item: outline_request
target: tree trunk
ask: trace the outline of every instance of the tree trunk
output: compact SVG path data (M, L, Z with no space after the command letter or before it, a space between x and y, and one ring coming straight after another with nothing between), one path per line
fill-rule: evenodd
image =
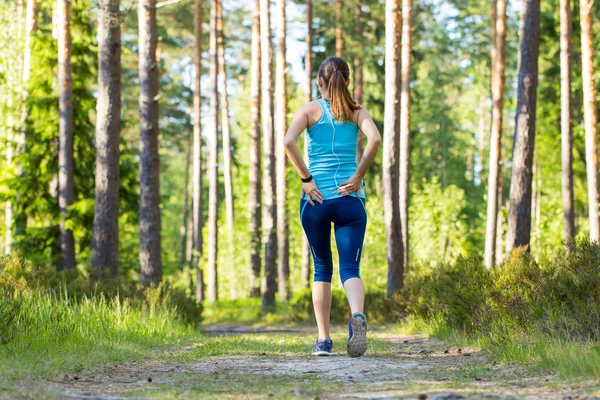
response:
M217 7L218 7L217 14L218 62L220 93L220 98L222 134L223 159L225 195L226 220L228 240L229 266L232 291L232 298L236 298L237 276L235 269L234 238L234 204L232 184L231 136L230 129L229 111L227 93L227 80L224 45L222 0L218 0Z
M250 224L249 228L251 237L250 260L251 266L249 284L251 297L260 297L260 291L261 254L262 244L261 240L262 210L261 195L262 191L261 176L261 136L260 131L261 71L260 0L255 0L255 5L253 13L251 59L251 84L250 93L251 97L250 120L250 133L251 137L250 148L250 163L249 176L250 186L249 191L250 205Z
M409 240L408 219L410 168L410 111L411 99L410 92L411 70L411 44L412 22L412 0L402 0L402 23L401 46L401 83L400 106L400 190L399 188L401 224L402 230L404 267L408 267L409 259Z
M538 72L539 37L540 25L540 0L525 0L522 5L521 11L518 80L518 92L517 111L515 121L515 140L513 148L510 194L510 207L508 220L507 249L508 255L515 247L528 246L530 242L531 216L532 165L533 161L535 141L536 107Z
M385 100L383 146L383 189L384 195L383 200L386 235L386 243L388 266L387 296L391 297L394 293L402 289L403 285L404 264L402 230L400 212L399 181L400 143L400 98L398 65L400 52L400 15L399 0L386 0L385 13L386 22L385 27Z
M194 54L195 80L193 98L193 113L195 118L193 127L192 194L192 224L191 235L193 247L191 261L196 273L196 282L195 297L197 302L204 301L204 285L203 272L200 266L200 262L203 252L203 239L202 235L203 221L202 176L202 148L201 125L201 86L202 64L202 0L195 0L194 21L194 29L195 41Z
M336 20L335 33L336 43L335 41L336 49L336 57L343 57L343 52L344 44L341 25L342 19L342 6L343 8L342 0L336 0L335 6L336 8Z
M139 218L140 222L139 243L140 252L139 256L141 272L140 280L143 285L160 282L162 278L161 247L161 232L160 197L158 139L159 134L158 117L158 98L159 82L158 65L156 59L157 36L156 15L156 0L139 0L138 13L138 24L139 36L138 40L140 95L139 101L140 115L140 193Z
M263 137L264 137L263 145L264 167L263 174L264 185L263 190L264 194L263 201L263 240L265 248L265 261L262 292L262 311L265 312L271 309L274 304L274 299L276 288L276 269L275 265L277 248L276 225L276 206L274 197L275 191L275 169L273 115L272 66L272 51L270 13L270 0L261 0L260 9L261 23L260 27L261 37L261 72Z
M75 256L73 232L65 226L69 208L74 202L73 140L72 73L71 59L72 49L70 26L70 0L60 0L57 2L59 21L58 46L58 84L60 92L59 99L59 111L60 115L59 124L59 195L61 260L60 269L75 269Z
M286 176L287 158L283 139L287 131L287 113L288 115L286 80L287 75L286 48L286 15L285 10L286 0L277 0L277 6L279 21L277 28L276 71L275 96L278 100L276 104L275 119L276 172L277 194L277 227L278 279L278 295L281 302L289 299L289 253L288 230L288 219L286 211L287 183Z
M185 167L184 184L183 197L182 214L183 216L180 228L180 251L179 268L182 270L186 262L188 229L188 221L189 217L188 213L189 209L189 176L191 153L190 137L186 143L185 154Z
M595 101L595 91L593 57L592 26L592 2L588 0L580 0L580 9L582 72L584 105L585 137L586 159L586 167L588 194L588 203L590 226L590 239L596 242L600 240L600 228L598 212L598 165L597 142L597 111Z
M504 182L504 178L502 173L500 173L498 179L497 206L496 238L496 248L495 257L496 265L501 264L504 258L503 249L503 218L502 211L504 204L504 192L503 188ZM502 172L502 168L500 168L500 172ZM502 160L501 163L502 166Z
M361 57L363 53L361 52L354 58L354 99L358 104L362 104L363 98L363 77ZM355 8L355 13L354 20L357 37L361 40L363 35L362 16L362 8L360 3L358 3ZM363 150L363 136L362 132L359 132L357 146L357 162L359 162L362 157Z
M560 53L561 75L561 150L562 172L562 189L563 223L564 239L567 240L575 236L574 211L573 172L572 163L572 148L573 142L571 112L571 77L572 73L571 50L571 4L570 0L560 0Z
M306 94L306 103L310 103L312 100L312 54L313 40L312 17L312 0L307 0L307 34L306 38L307 48L305 59L306 86L305 90ZM311 260L309 244L304 231L302 231L301 265L301 279L303 288L309 288L311 273L310 266ZM306 135L304 137L304 160L307 166L308 164L308 149Z
M212 84L210 95L210 125L208 131L208 168L207 172L209 183L208 247L207 280L207 298L210 302L215 302L218 298L218 283L217 262L218 240L218 99L218 89L217 74L218 68L217 45L217 4L218 0L212 0L210 11L210 81Z
M119 213L120 161L121 85L121 43L120 20L120 0L103 0L98 2L98 85L96 135L95 205L94 222L92 246L92 267L97 273L104 272L116 277L118 271L119 228L118 223Z
M492 70L492 121L490 141L490 152L488 176L487 217L486 230L485 263L488 268L492 268L495 264L496 227L498 210L498 199L497 199L499 179L501 173L501 143L505 76L506 38L506 12L507 0L497 0L495 12L492 12Z

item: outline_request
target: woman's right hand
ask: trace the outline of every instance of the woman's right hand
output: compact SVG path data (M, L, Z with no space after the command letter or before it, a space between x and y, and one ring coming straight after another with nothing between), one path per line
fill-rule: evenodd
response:
M307 194L308 198L307 199L310 204L314 206L314 204L312 200L312 198L318 202L322 204L323 202L323 195L318 189L313 179L312 181L303 183L302 188L303 193Z

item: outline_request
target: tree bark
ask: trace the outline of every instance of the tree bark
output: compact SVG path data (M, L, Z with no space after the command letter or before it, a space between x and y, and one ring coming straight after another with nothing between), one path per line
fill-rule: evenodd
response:
M71 60L72 48L70 28L70 0L61 0L57 2L59 21L58 46L58 84L60 92L59 97L59 195L61 260L60 269L75 269L75 256L73 232L65 226L68 213L68 209L74 202L73 141L72 72Z
M562 173L562 191L563 223L564 239L567 240L575 236L574 211L573 174L572 161L572 148L573 142L571 113L572 109L571 102L571 79L572 73L571 50L571 4L570 0L560 0L560 54L561 76L561 151Z
M143 285L160 282L162 278L161 247L161 227L158 141L159 130L158 123L158 99L159 81L158 66L156 58L157 37L156 14L156 0L139 0L138 7L138 22L139 36L138 40L140 95L139 101L140 117L140 191L139 218L140 222L139 241L140 252L139 256L141 273L140 280Z
M190 139L186 142L185 153L185 167L184 184L183 197L182 214L183 216L180 228L180 251L179 268L182 270L186 262L188 229L188 221L189 217L188 213L189 209L189 175L191 155L191 148Z
M98 83L96 135L95 205L94 222L92 245L92 267L97 273L101 272L116 276L118 271L119 230L118 221L119 216L120 162L121 84L121 43L120 20L120 0L100 0L98 4Z
M592 2L588 0L580 0L581 51L582 61L582 71L584 106L586 165L588 196L588 205L590 225L590 240L598 242L600 239L600 225L598 213L598 165L597 142L597 111L595 101L595 90L593 56L592 27Z
M385 7L385 84L386 88L385 93L384 127L383 144L383 200L386 235L386 243L388 266L387 296L391 297L394 293L402 289L403 285L404 264L403 245L400 211L399 175L400 151L400 96L399 83L400 75L398 69L400 50L399 38L400 34L400 8L399 0L386 0Z
M517 111L515 121L515 140L513 148L510 194L510 207L508 220L507 249L508 255L516 247L529 246L530 242L531 220L532 166L534 155L537 93L540 20L540 0L525 0L522 5L521 14L518 71Z
M362 62L361 58L362 54L362 50L354 59L354 101L361 105L363 101L363 79ZM360 3L358 3L355 8L354 22L355 24L356 34L359 41L363 41L362 11L362 7ZM363 136L362 132L359 132L357 146L357 162L359 162L362 157L363 150Z
M225 192L226 223L227 227L228 243L229 268L232 272L230 276L232 292L232 298L236 298L237 279L237 275L235 271L234 246L234 199L232 185L231 133L230 128L229 111L227 93L227 78L224 46L223 19L222 0L218 0L217 7L218 7L217 14L218 62L220 93L220 98L222 133L223 161L223 168Z
M502 172L502 168L500 168L500 172L498 179L497 206L496 238L496 246L495 257L496 265L501 264L504 258L503 249L503 218L502 211L504 204L504 192L503 188L504 182L504 178ZM501 167L504 163L501 161Z
M270 13L270 0L261 0L260 9L261 22L260 26L261 38L261 73L263 138L263 152L264 160L263 179L264 183L263 190L264 195L263 200L263 240L265 248L263 285L262 290L262 311L265 312L271 309L274 304L274 299L276 288L276 269L275 265L277 248L276 225L275 182L275 169L273 115L272 66L272 51Z
M410 111L411 99L410 92L411 70L411 44L412 22L412 0L402 0L402 23L401 46L401 83L400 106L400 202L401 225L402 229L404 268L408 267L409 259L409 237L408 222L409 216L408 212L409 200L410 166Z
M262 191L261 172L261 136L260 132L261 72L260 0L255 0L255 5L253 13L251 59L251 84L250 93L251 97L250 120L250 133L251 137L250 148L250 165L249 176L250 186L249 190L250 224L249 228L251 236L250 261L251 266L249 284L251 297L260 297L260 291L261 254L262 244L261 240L262 210L261 195Z
M210 11L210 34L209 38L210 48L210 81L212 84L210 95L210 125L208 131L208 168L207 172L209 183L208 250L207 277L207 299L211 302L218 300L218 280L217 263L218 241L218 99L218 89L217 74L218 70L217 43L217 6L218 0L212 0Z
M195 118L193 127L192 194L192 224L191 235L193 248L191 260L196 274L196 282L195 297L197 302L204 301L204 284L203 271L200 267L200 262L203 252L203 240L202 233L203 223L202 174L202 147L201 124L201 86L202 64L202 0L195 0L194 19L194 32L195 38L194 55L195 77L193 100L193 113Z
M286 15L285 10L286 0L277 0L277 6L279 21L277 28L276 69L275 96L278 100L276 104L275 119L276 173L277 199L277 244L278 262L278 297L280 301L288 300L290 291L289 280L289 253L288 230L288 219L286 210L287 184L286 176L287 158L283 139L287 131L287 116L288 112L286 80L287 74L286 49Z
M492 28L493 32L492 41L492 119L490 142L490 152L488 176L487 217L486 230L485 263L488 268L492 268L495 264L496 227L498 210L498 199L497 199L499 180L501 173L501 147L504 94L506 45L506 12L507 0L497 0L495 12L493 12Z
M313 40L312 17L312 0L307 0L307 37L306 35L307 51L305 57L306 89L305 87L306 97L306 103L310 103L312 100L312 54ZM311 269L310 268L311 260L309 244L305 234L302 230L301 268L301 279L303 288L309 288L310 286ZM304 160L307 166L308 164L308 149L306 135L304 135Z
M344 44L341 25L342 19L342 9L343 5L342 0L336 0L335 6L336 8L336 20L335 33L336 43L335 41L336 49L336 57L343 57L343 52Z

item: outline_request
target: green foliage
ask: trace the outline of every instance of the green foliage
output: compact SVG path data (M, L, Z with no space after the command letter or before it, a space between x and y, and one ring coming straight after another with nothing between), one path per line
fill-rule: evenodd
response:
M202 303L197 303L189 289L189 285L185 286L176 280L176 276L167 279L157 286L143 287L133 279L99 277L95 276L90 277L83 271L78 270L56 273L50 264L36 263L19 257L15 255L9 256L0 256L0 288L8 288L9 291L20 292L32 291L46 293L52 297L61 296L70 301L77 302L103 297L108 299L117 298L126 300L134 307L143 308L147 307L151 312L164 308L183 323L194 326L200 323L203 309Z
M414 194L411 200L409 226L411 245L411 257L415 264L421 263L431 265L448 262L463 253L469 248L468 237L469 228L467 224L466 206L467 207L464 191L455 185L451 185L443 188L435 176L430 182L424 181L418 191L413 189Z
M426 273L411 269L408 274L406 281L406 297L408 301L408 309L415 314L428 316L443 315L450 325L467 330L480 328L483 324L482 306L485 302L492 277L484 267L482 258L476 254L466 257L459 257L455 262L444 264L430 270Z
M13 291L6 287L2 287L0 290L0 345L4 345L11 341L19 333L18 320L20 315L23 302L21 295L18 293Z
M405 297L408 301L408 312L427 318L441 318L448 326L470 334L483 333L503 342L525 337L539 332L555 337L598 340L600 329L600 262L600 246L585 239L569 243L567 248L546 256L537 262L523 249L515 251L507 261L492 272L485 268L481 257L475 255L457 259L454 263L440 265L426 273L410 273L407 278Z
M2 309L9 307L17 310L8 327L3 328L3 335L8 328L10 341L0 346L0 358L3 364L21 370L37 370L44 374L51 374L58 370L77 370L111 361L123 360L135 356L138 348L146 348L159 345L167 340L174 341L192 334L192 327L182 322L172 307L154 307L136 303L118 296L110 298L102 295L73 299L66 291L57 293L30 289L20 294L2 292L0 302ZM43 365L36 365L42 353L44 360Z
M192 335L195 327L200 321L203 308L173 279L159 285L144 288L130 281L120 280L92 284L80 271L69 271L70 275L56 274L50 265L36 264L11 256L1 256L0 261L0 359L3 364L20 371L37 371L42 374L54 373L58 370L76 370L108 362L116 362L136 357L141 350L168 342L174 343ZM44 356L44 365L38 365L40 354Z

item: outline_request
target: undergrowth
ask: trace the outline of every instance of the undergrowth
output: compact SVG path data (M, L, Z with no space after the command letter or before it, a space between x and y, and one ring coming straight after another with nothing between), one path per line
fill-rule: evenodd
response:
M524 249L517 249L505 263L491 270L486 269L481 256L475 255L460 258L455 262L428 269L411 269L407 277L403 297L406 303L408 319L425 321L431 334L445 340L456 341L467 340L489 351L494 357L504 362L516 362L544 370L555 370L565 377L600 377L600 245L584 239L567 243L564 249L543 255L537 260Z

